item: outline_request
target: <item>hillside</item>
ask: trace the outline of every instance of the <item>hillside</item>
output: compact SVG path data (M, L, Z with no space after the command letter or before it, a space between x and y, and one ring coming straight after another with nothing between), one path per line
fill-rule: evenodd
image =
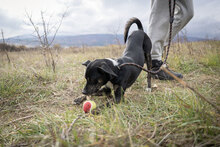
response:
M151 93L146 91L146 73L142 72L135 83L125 92L125 101L118 105L114 105L110 108L103 108L99 115L85 115L82 109L82 105L73 105L73 100L82 95L81 92L86 82L84 77L85 71L85 67L81 65L84 61L100 58L117 58L122 54L123 49L116 45L111 45L102 47L69 48L57 52L54 50L56 65L56 72L45 65L45 59L40 50L15 52L9 52L9 56L12 64L8 64L6 56L1 51L0 74L0 142L1 146L125 146L186 146L220 146L220 114L210 105L204 101L189 89L184 87L176 81L166 81L152 80L153 89ZM182 73L184 76L183 80L195 89L206 98L220 107L220 41L206 41L204 42L193 42L176 44L172 44L171 52L168 59L169 67L174 70ZM92 96L92 99L99 105L107 101L105 97L100 97Z
M77 46L75 47L86 46L104 46L114 44L118 44L118 40L120 43L120 44L124 44L123 40L123 36L122 34L116 35L118 36L111 34L87 34L83 35L67 36L57 36L53 44L59 44L64 47ZM7 37L6 42L10 44L23 45L29 46L31 47L35 46L39 46L39 43L35 36L29 35L21 35L23 36L19 36L8 38ZM188 35L187 39L189 42L196 41L201 41L206 39L194 37L189 37ZM49 37L49 40L52 40L52 37ZM183 38L181 35L180 38ZM1 39L0 41L1 43Z
M103 46L117 43L116 40L117 38L122 44L123 40L123 35L119 35L116 37L115 35L109 34L88 34L86 35L67 36L57 36L53 43L54 44L59 44L64 47L75 46L77 47L82 46ZM6 42L10 44L24 45L29 46L39 46L39 43L36 37L29 35L22 35L24 36L19 36L13 37L6 39ZM49 37L49 40L52 40L52 37Z

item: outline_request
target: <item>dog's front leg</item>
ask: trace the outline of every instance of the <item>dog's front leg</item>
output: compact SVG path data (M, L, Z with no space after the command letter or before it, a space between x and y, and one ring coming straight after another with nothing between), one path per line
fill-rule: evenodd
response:
M111 88L107 87L102 87L104 88L101 88L98 92L93 95L98 96L107 96L107 102L104 104L102 104L98 106L93 110L92 111L91 113L94 114L99 114L104 107L112 107L110 106L114 103L111 102L113 98L112 94L111 93Z
M87 101L87 97L84 95L82 96L81 96L77 98L73 101L73 104L78 105L79 105L85 101L86 99Z
M97 92L94 94L92 95L97 96L103 96L112 97L111 94L111 88L107 87L104 87L102 88Z
M106 107L104 106L111 107L111 101L113 100L113 96L112 93L111 88L110 88L106 86L102 88L98 91L98 92L93 95L96 96L106 96L107 98L107 103L102 105L99 106L101 107Z
M120 103L121 101L122 98L123 100L124 92L124 91L122 87L117 85L115 86L114 87L114 93L115 97L114 100L116 104Z
M147 65L148 70L151 70L152 66L152 60L151 55L149 52L145 54L145 61ZM146 90L149 92L151 92L151 73L149 73L147 74L147 78L148 88Z

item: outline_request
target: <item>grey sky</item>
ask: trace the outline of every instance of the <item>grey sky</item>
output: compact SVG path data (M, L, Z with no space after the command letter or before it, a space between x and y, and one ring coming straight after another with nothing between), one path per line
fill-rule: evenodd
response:
M58 21L59 16L68 6L68 16L64 20L59 32L59 34L64 35L76 35L80 34L103 33L123 33L124 26L127 20L132 17L138 17L142 22L145 27L145 30L147 30L149 16L150 14L150 0L0 0L0 29L3 29L6 37L9 37L19 35L28 34L32 33L32 28L26 25L27 18L25 16L25 10L32 14L33 19L38 22L40 18L40 11L46 11L48 15L53 15L53 20ZM216 37L220 40L220 0L194 0L195 13L194 17L191 21L186 27L188 35L198 37Z

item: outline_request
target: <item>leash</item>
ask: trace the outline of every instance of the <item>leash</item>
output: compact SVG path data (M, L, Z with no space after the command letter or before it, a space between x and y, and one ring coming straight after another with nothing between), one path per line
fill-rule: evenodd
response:
M172 0L169 0L169 16L170 14L169 26L170 30L169 28L169 37L167 49L166 54L166 56L163 63L159 69L156 71L154 71L146 69L139 65L134 63L125 63L118 66L119 69L124 66L128 65L135 66L149 73L155 74L161 71L162 69L161 67L167 66L166 65L166 64L168 57L171 43L172 37L172 29L173 25L174 17L175 10L176 0L173 0L173 8L172 5Z

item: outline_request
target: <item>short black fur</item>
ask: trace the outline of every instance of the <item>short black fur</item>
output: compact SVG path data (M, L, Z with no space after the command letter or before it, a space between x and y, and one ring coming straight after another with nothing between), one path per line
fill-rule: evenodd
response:
M151 41L147 34L143 30L142 24L141 24L140 20L136 18L131 18L126 25L124 35L124 40L126 44L126 47L122 56L114 61L111 59L99 59L92 61L87 61L83 63L86 67L85 77L87 81L86 85L82 93L86 95L99 95L104 92L107 95L111 95L111 91L108 85L109 82L112 83L114 91L114 102L119 104L126 90L134 83L138 77L141 71L142 70L134 66L124 66L119 69L118 66L124 63L134 63L139 65L143 67L145 62L149 71L151 68L151 53L150 55L152 44L151 46ZM131 33L131 35L127 38L130 26L135 23L138 25L138 30ZM148 88L151 88L151 76L148 72Z

